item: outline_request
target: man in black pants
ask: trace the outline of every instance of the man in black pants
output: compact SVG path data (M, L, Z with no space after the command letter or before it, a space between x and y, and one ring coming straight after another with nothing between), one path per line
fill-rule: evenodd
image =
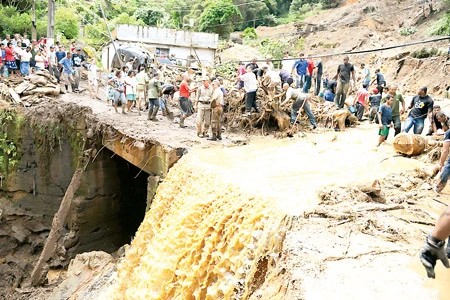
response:
M386 82L384 77L383 74L382 75L379 68L375 70L375 77L370 84L371 86L376 80L377 84L377 88L381 96L382 96L383 92L383 88L386 87Z

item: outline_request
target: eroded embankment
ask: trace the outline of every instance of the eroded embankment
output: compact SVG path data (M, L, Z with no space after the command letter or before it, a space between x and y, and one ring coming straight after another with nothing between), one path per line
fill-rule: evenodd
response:
M52 220L67 189L79 161L84 157L89 163L83 174L80 186L72 202L69 215L62 228L55 252L45 266L51 268L62 268L67 266L71 258L84 251L100 250L112 253L131 240L144 216L146 207L150 205L156 186L167 171L184 152L173 148L142 139L137 141L127 136L109 125L102 122L87 108L68 103L55 101L28 108L14 108L0 110L1 130L0 141L0 241L3 245L0 249L0 287L2 291L0 298L16 298L20 295L13 295L15 288L20 287L29 276L41 251L52 226ZM137 157L139 162L129 161Z

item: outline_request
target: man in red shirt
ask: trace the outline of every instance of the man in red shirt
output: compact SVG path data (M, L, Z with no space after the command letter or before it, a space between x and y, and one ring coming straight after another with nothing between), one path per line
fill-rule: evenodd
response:
M190 89L189 84L190 79L188 75L184 73L183 78L183 79L180 85L180 92L179 90L180 95L179 99L180 103L180 107L182 112L181 114L179 126L182 128L185 128L184 121L185 119L193 114L193 108L191 100L189 98L191 93L195 91L197 89Z
M312 59L311 55L308 55L307 60L307 72L305 78L305 84L303 87L303 91L304 93L308 93L310 88L311 88L312 75L314 70L314 63Z
M368 104L369 93L366 89L367 87L367 83L363 83L362 87L358 90L353 104L356 108L356 115L358 119L358 121L361 121L365 110L367 108Z

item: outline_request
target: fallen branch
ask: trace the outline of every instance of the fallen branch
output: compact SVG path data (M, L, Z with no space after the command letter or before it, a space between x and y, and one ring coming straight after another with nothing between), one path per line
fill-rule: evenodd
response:
M407 251L398 249L394 249L392 250L376 250L358 254L351 256L330 257L325 258L323 261L323 262L332 261L339 261L345 259L357 259L363 256L370 255L379 255L391 253L408 253Z

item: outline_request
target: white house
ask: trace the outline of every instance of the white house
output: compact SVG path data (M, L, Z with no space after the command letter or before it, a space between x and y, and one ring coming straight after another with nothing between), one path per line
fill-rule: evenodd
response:
M154 53L155 57L170 57L174 56L182 65L188 65L192 62L200 60L202 64L208 64L212 66L214 63L215 54L218 44L218 35L216 34L171 29L123 24L118 24L112 34L116 47L123 45L134 45L144 47ZM111 43L102 50L102 59L103 67L109 69L115 52L113 45Z

